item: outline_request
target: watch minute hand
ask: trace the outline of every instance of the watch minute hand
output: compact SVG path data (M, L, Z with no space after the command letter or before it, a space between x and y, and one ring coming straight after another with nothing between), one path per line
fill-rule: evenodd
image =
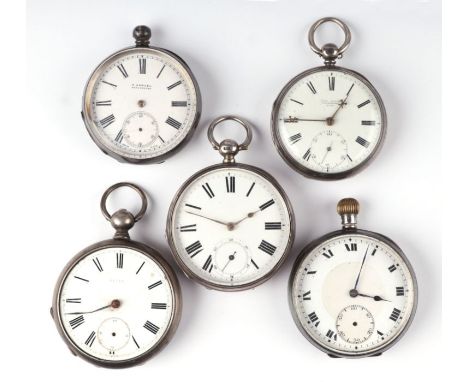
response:
M193 215L209 220L229 227L230 223L226 223L216 219L212 218L199 214L190 211L186 211L186 213Z

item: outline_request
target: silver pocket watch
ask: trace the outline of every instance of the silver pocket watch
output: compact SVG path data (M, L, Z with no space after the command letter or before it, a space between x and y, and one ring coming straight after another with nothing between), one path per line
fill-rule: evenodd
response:
M224 158L223 163L207 167L196 173L183 184L172 201L168 214L166 231L170 247L177 262L188 277L211 289L227 291L243 290L252 288L266 281L277 271L284 261L291 247L295 231L293 210L285 193L277 181L269 174L260 168L235 162L235 156L242 150L247 150L252 138L252 128L246 121L234 116L223 116L213 120L208 129L208 138L211 144ZM213 131L220 122L231 120L240 124L246 131L246 140L240 144L231 139L226 139L219 143L214 137Z
M328 234L312 242L302 250L293 267L289 282L289 297L290 309L297 327L310 342L332 357L359 357L379 355L398 341L410 326L416 311L418 292L415 274L409 261L403 252L392 240L380 234L358 228L356 219L360 208L357 200L349 198L341 200L336 207L342 219L342 229Z
M201 110L201 96L196 80L189 67L179 56L165 49L150 46L151 29L145 26L137 26L132 33L136 41L135 46L116 52L101 62L91 75L86 85L83 97L82 116L87 129L91 137L101 150L120 161L138 163L162 162L181 148L191 137L199 121Z
M113 239L102 241L87 247L70 260L59 277L54 292L51 313L59 333L73 354L81 357L85 360L99 366L117 368L133 366L141 363L157 353L167 344L174 334L181 318L182 300L181 291L176 275L170 266L156 250L144 244L131 240L128 233L135 223L143 217L147 207L147 200L143 191L136 185L129 183L118 183L106 190L101 201L101 211L116 231ZM110 215L106 207L106 201L110 193L119 187L130 187L138 193L142 200L142 208L135 216L125 209L121 209Z
M351 43L351 32L344 22L336 18L327 17L318 20L311 26L308 36L310 48L324 60L324 65L304 71L291 79L281 91L274 103L271 118L271 130L275 146L282 157L293 169L305 176L325 180L340 179L351 175L364 168L375 156L381 147L386 133L386 114L383 102L377 91L365 77L355 71L337 66L335 61L341 58ZM343 30L345 37L343 44L339 47L331 43L327 43L320 48L315 42L315 34L319 26L327 22L335 23Z

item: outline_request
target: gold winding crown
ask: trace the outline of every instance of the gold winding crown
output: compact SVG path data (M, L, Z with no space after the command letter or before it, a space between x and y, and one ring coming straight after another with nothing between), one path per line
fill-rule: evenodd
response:
M356 199L352 198L344 198L339 201L337 205L337 211L339 215L351 214L356 215L359 213L359 203Z

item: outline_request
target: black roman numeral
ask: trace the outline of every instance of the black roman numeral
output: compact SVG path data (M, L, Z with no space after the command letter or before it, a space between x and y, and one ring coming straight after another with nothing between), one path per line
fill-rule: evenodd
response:
M113 114L112 114L108 116L99 121L100 124L102 128L105 128L112 124L114 121L115 123L115 118Z
M273 255L277 248L277 247L264 240L262 240L258 248L259 249L266 253L270 255Z
M293 135L288 138L291 144L295 144L296 143L302 139L302 134L300 133L296 133L298 134Z
M132 338L134 342L138 349L140 348L139 344L138 343L134 337L133 335Z
M336 90L335 89L335 77L329 76L331 77L328 77L329 86L329 90L332 91Z
M309 161L311 156L311 150L310 148L304 153L303 158L303 159Z
M162 281L158 281L148 286L148 290L150 290L160 285L162 285Z
M75 278L85 282L89 282L89 280L76 276L73 277Z
M74 329L75 329L81 325L85 322L84 316L82 315L79 316L75 318L70 321L69 322L69 323L73 330Z
M317 273L317 271L312 270L314 271L307 271L307 270L306 268L307 274L313 275Z
M197 231L196 224L189 224L191 225L187 225L181 226L179 228L181 233L182 232L195 232Z
M337 339L337 335L334 331L330 330L328 330L326 334L326 337L329 338L329 342L332 339L336 341Z
M374 248L371 254L371 256L374 256L376 253L377 252L377 248Z
M361 120L361 125L369 125L367 126L375 125L375 121L367 120L363 120L362 122Z
M316 313L314 312L313 312L308 315L309 319L312 323L316 323L313 325L317 328L320 322L318 317Z
M306 292L302 295L302 299L305 300L311 300L311 295L310 297L311 292L310 290Z
M167 309L167 304L165 303L151 303L151 309L163 309L161 310Z
M146 321L146 323L142 326L146 329L156 335L160 328L151 322L150 321Z
M214 197L215 195L210 186L208 183L205 183L202 187L209 197L210 199Z
M257 265L253 259L251 259L251 263L255 266L256 269L259 269L258 265Z
M144 265L145 263L145 262L144 260L136 272L136 274L138 274Z
M328 252L324 252L321 254L325 257L329 259L330 258L334 256L333 252L330 250L326 251Z
M271 199L260 206L259 209L263 211L264 210L269 207L275 203L273 199Z
M396 287L396 296L404 296L405 294L404 287Z
M255 182L253 182L248 191L246 195L246 197L249 197L250 194L255 185Z
M228 193L235 193L235 177L230 175L226 177L225 176L226 184L226 188Z
M357 251L357 244L355 243L349 243L351 244L345 243L346 250L349 251Z
M68 298L67 300L66 298L66 303L81 303L81 298Z
M360 108L370 103L370 100L367 100L363 102L360 104L356 106L359 108Z
M165 122L167 124L173 127L178 130L181 126L182 124L178 121L172 118L173 117L168 117Z
M282 224L281 222L265 222L265 230L281 230Z
M126 78L128 77L128 74L123 64L121 64L117 66L119 70L125 79Z
M191 204L186 203L185 206L199 210L201 210L201 207L196 206Z
M124 255L123 253L116 253L116 267L120 269L124 268L123 267L123 263Z
M308 81L307 84L308 88L310 89L313 94L316 94L317 92L313 85L311 81Z
M111 100L106 100L104 101L96 101L95 104L97 106L111 106L112 102Z
M399 317L401 313L400 309L394 308L389 318L390 319L394 321L398 321L397 320Z
M102 267L100 262L98 258L97 257L93 259L93 262L96 266L100 273L101 272L103 271L103 267Z
M388 267L388 269L391 273L395 271L397 269L395 265L390 265L392 266Z
M172 107L186 107L187 105L187 101L172 101L171 104Z
M370 144L370 142L369 142L365 139L359 136L356 138L356 142L366 148L368 148Z
M92 331L85 342L86 345L90 347L92 347L93 344L95 339L96 339L96 332L94 331Z
M118 86L114 84L103 80L102 82L115 88Z
M123 130L120 130L116 136L114 140L119 143L122 143L123 137Z
M163 66L160 70L156 77L159 78L164 69L166 65L163 65Z
M212 257L213 256L209 255L204 264L202 268L204 270L210 273L211 272L213 267L212 262Z
M201 241L197 241L193 243L185 248L188 255L192 255L190 256L193 257L195 256L203 250L202 244L199 242Z
M303 105L305 105L303 103L297 100L291 98L290 100L298 104Z
M146 58L140 58L139 61L139 73L142 74L146 74Z
M181 81L178 81L174 83L166 88L168 89L166 90L170 90L180 85L181 83Z

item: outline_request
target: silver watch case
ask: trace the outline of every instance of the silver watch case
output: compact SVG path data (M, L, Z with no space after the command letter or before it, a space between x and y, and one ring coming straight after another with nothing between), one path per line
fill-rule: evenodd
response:
M290 276L288 286L288 296L289 308L295 323L299 330L306 339L319 349L334 358L360 358L380 355L399 341L409 328L412 322L416 312L418 300L418 288L416 276L411 264L399 246L389 238L381 234L370 231L359 229L354 229L350 228L331 232L311 242L301 251L294 264ZM328 348L309 335L303 326L294 307L293 284L296 276L305 257L316 248L322 246L323 242L345 235L350 234L366 236L380 241L392 248L401 258L409 270L414 286L414 303L411 310L410 317L398 335L394 337L391 341L369 351L352 353L353 352L342 352Z
M173 337L180 321L182 308L182 295L180 286L176 275L172 268L156 250L142 243L130 240L122 239L111 239L95 243L85 248L69 261L61 273L56 284L53 296L52 306L50 311L56 325L58 332L73 354L95 365L108 368L124 368L134 366L143 363L163 349ZM61 320L60 309L60 296L64 281L69 273L82 259L96 251L109 248L123 248L121 247L138 251L151 258L160 266L166 277L172 289L173 307L174 307L169 325L159 342L146 352L132 359L115 361L104 360L93 356L80 349L68 335Z
M251 289L269 280L281 267L289 253L293 243L295 235L295 218L291 203L283 189L277 181L267 172L257 167L241 163L223 163L207 167L199 171L186 180L176 194L169 208L166 227L166 236L172 253L174 258L186 276L191 279L210 289L222 291L239 291ZM222 169L231 169L238 168L250 171L264 178L272 184L277 190L284 201L287 207L290 224L290 230L288 242L284 252L277 264L266 274L260 278L252 282L240 285L232 286L222 285L208 281L193 273L183 260L182 256L178 252L174 240L172 229L172 224L175 207L182 194L187 188L191 184L198 178L213 170Z
M387 121L385 108L382 100L378 92L368 80L362 75L355 71L334 65L332 66L322 66L313 68L305 71L292 78L284 87L274 102L271 117L271 132L274 144L280 155L291 168L306 177L322 180L337 180L352 176L362 170L370 164L380 150L386 135ZM311 74L325 71L338 71L354 77L363 82L369 89L377 100L382 117L381 132L377 143L374 149L366 159L358 165L348 170L338 173L327 173L315 171L308 168L295 160L291 155L283 143L281 139L278 126L276 122L281 104L286 94L298 81Z
M90 76L85 86L82 101L82 108L81 115L88 132L94 142L104 153L121 162L125 163L140 164L161 163L171 156L175 154L185 146L192 136L198 124L200 118L202 107L202 102L201 95L198 84L191 70L184 60L174 53L168 50L162 48L150 46L146 47L133 46L117 51L102 61ZM91 115L91 100L93 89L97 80L108 65L110 63L128 54L138 54L148 52L154 53L155 51L169 56L178 62L188 74L194 86L196 95L196 111L194 119L186 135L180 143L172 149L160 155L147 158L135 158L123 155L114 151L96 132L97 127L94 122Z

